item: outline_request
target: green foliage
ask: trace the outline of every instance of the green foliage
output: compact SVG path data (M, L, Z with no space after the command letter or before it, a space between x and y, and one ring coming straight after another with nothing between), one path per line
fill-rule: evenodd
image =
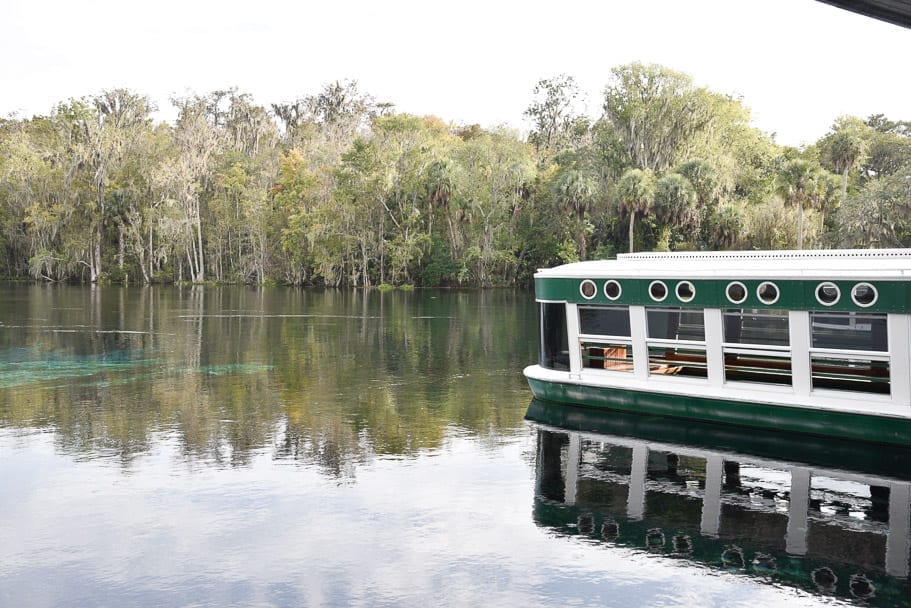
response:
M626 171L621 178L618 188L621 212L627 215L629 219L629 251L634 252L634 225L637 217L647 217L653 208L656 185L655 175L649 170L634 168Z
M691 77L660 66L635 63L612 69L611 83L605 88L604 116L611 124L635 167L660 173L685 159L694 144L697 135L708 128L713 119L708 91L694 87Z
M656 182L654 198L654 206L656 217L662 225L660 241L670 250L671 245L684 240L693 240L694 230L698 229L701 219L698 212L696 191L687 178L677 173L669 173Z
M865 120L841 116L817 143L805 149L783 148L750 125L750 112L741 100L695 86L689 76L655 65L630 64L613 69L604 93L603 116L594 121L576 108L582 94L570 75L539 80L525 115L532 125L527 142L511 129L447 124L440 119L403 114L359 91L355 82L333 82L315 94L267 109L234 89L172 99L178 117L173 124L154 124L149 99L121 89L59 104L47 117L0 120L0 249L3 275L49 281L203 282L345 286L406 285L437 286L530 285L536 269L570 261L615 255L620 249L709 249L823 246L880 246L908 244L911 164L911 123L874 115Z
M451 258L451 251L449 243L443 238L433 238L428 261L424 268L421 277L423 287L433 287L450 286L456 282L460 268L459 264Z

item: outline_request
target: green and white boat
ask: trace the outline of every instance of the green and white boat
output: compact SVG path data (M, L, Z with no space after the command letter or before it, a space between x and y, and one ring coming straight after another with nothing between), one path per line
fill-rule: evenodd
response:
M539 271L535 276L536 299L540 307L540 362L523 370L535 397L548 401L911 446L911 249L733 252L640 253L619 255L616 260L579 262Z

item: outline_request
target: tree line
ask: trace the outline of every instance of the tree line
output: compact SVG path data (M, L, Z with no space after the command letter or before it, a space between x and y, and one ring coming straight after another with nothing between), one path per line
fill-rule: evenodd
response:
M155 105L145 96L122 88L62 103L46 116L0 118L0 275L48 281L121 282L220 282L371 287L380 285L479 286L528 284L536 268L637 250L696 250L908 246L911 239L911 123L882 117L838 117L818 142L801 149L776 145L773 136L753 128L744 100L696 86L689 76L661 66L635 63L612 69L597 119L577 110L580 91L572 76L562 75L538 81L524 115L531 127L525 138L511 128L450 124L437 117L406 115L362 92L354 81L337 82L288 104L257 105L251 96L233 89L172 99L176 121L155 122Z

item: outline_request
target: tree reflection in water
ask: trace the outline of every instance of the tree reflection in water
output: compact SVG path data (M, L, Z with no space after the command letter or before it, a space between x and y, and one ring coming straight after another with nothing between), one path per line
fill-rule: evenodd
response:
M357 466L377 457L407 456L440 447L451 430L486 437L490 429L507 432L520 430L527 388L518 370L536 357L534 303L527 293L503 290L459 292L430 291L398 292L200 287L97 288L93 287L5 286L0 291L0 426L52 430L59 449L82 458L104 458L128 465L136 455L147 453L158 435L179 439L185 459L216 466L244 466L255 453L271 452L274 458L316 466L332 477L352 476Z

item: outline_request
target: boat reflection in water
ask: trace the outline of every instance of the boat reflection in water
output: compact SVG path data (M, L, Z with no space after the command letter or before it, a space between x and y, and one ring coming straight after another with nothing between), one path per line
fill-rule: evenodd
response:
M538 427L534 522L561 534L582 536L592 541L642 550L652 554L684 559L705 566L767 579L771 584L782 584L836 597L865 600L869 605L904 605L911 596L909 576L909 548L911 544L911 449L776 433L557 405L533 400L526 417Z

